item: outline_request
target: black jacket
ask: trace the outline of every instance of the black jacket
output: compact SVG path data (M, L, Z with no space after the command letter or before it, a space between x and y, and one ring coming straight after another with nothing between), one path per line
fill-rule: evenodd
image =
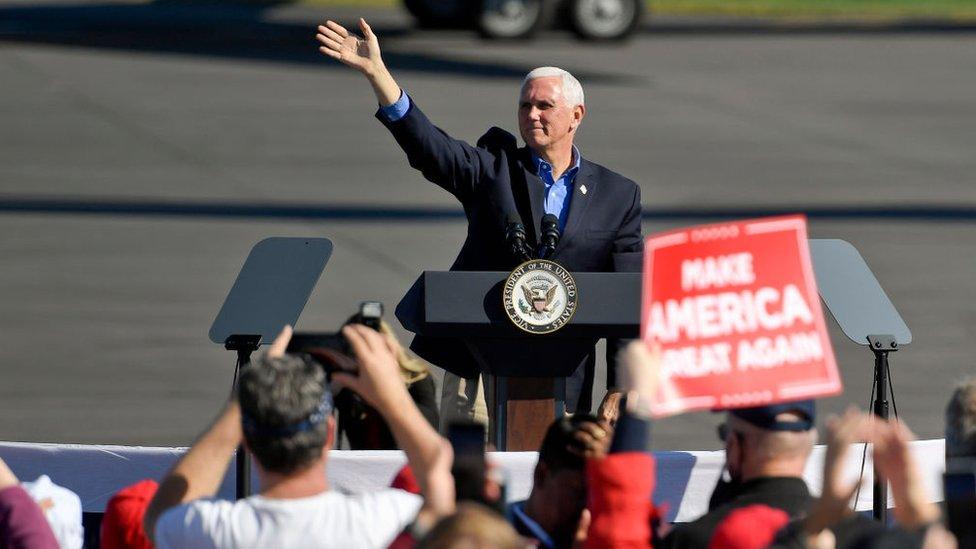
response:
M507 218L514 210L525 226L529 245L538 246L541 219L544 214L544 184L537 175L528 147L518 148L514 135L493 127L473 146L451 137L431 123L412 101L405 117L391 123L377 113L377 117L390 131L407 156L409 163L429 180L451 193L460 201L468 221L467 236L450 270L468 271L507 271L517 266L504 243ZM602 272L639 269L642 248L640 187L629 179L583 158L572 190L566 225L552 259L574 272ZM418 355L462 377L473 377L478 371L468 349L459 340L429 338L418 336L410 346Z
M734 510L751 505L760 504L783 510L792 518L805 514L814 500L811 496L804 479L795 477L764 477L745 482L729 495L725 502L712 509L697 520L676 526L664 539L662 546L666 549L702 549L707 548L717 526Z

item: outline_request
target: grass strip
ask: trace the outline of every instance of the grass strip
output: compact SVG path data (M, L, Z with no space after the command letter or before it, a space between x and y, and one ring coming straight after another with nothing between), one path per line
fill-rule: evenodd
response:
M653 12L661 14L748 17L813 18L848 19L892 19L915 18L964 19L976 19L976 1L972 0L651 0L647 3Z
M921 19L976 20L976 0L645 0L652 13L666 15L777 18L806 20L813 19L849 20L862 19L874 20ZM402 0L297 0L300 4L324 7L380 7L399 8Z

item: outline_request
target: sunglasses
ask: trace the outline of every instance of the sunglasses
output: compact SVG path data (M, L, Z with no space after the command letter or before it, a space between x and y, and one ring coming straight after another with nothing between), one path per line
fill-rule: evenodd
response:
M716 431L718 437L723 443L727 441L730 435L734 435L740 438L743 434L730 428L728 424L723 422L717 426Z

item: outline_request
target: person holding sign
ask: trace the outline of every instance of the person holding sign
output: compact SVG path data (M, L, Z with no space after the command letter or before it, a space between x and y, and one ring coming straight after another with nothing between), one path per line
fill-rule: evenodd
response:
M467 237L451 270L510 270L517 265L506 242L506 232L514 224L524 225L525 241L533 251L545 245L542 217L550 214L555 220L554 227L562 237L545 253L568 270L594 272L639 269L642 248L640 187L634 182L581 156L573 141L586 114L583 90L576 78L560 68L544 67L530 71L523 82L518 101L517 120L524 147L518 147L515 135L493 127L473 146L453 138L430 122L410 95L401 89L383 63L378 39L364 19L359 19L361 38L332 20L317 28L321 52L360 72L371 85L380 106L376 116L387 127L406 154L411 166L421 171L426 178L454 195L461 202L468 220ZM470 416L477 391L479 370L469 350L457 339L416 337L410 347L419 355L457 375L445 377L445 388L462 384L461 399L468 402L460 414ZM567 383L567 406L570 410L589 411L594 365L592 352ZM608 345L608 386L614 386L614 345ZM442 416L451 419L451 405L442 401Z

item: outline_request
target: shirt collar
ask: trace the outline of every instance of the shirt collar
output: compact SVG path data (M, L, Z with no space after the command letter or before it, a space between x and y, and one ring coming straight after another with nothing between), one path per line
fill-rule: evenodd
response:
M574 145L572 149L573 155L573 162L569 169L563 174L563 177L568 176L571 178L580 169L581 156L578 148ZM530 149L529 148L532 161L535 168L535 174L540 175L544 166L551 171L551 165L546 161L536 154L534 150Z
M555 545L550 535L530 517L526 514L523 507L525 502L512 503L510 508L513 518L521 524L540 544L543 548L553 548ZM527 532L522 532L524 536Z

